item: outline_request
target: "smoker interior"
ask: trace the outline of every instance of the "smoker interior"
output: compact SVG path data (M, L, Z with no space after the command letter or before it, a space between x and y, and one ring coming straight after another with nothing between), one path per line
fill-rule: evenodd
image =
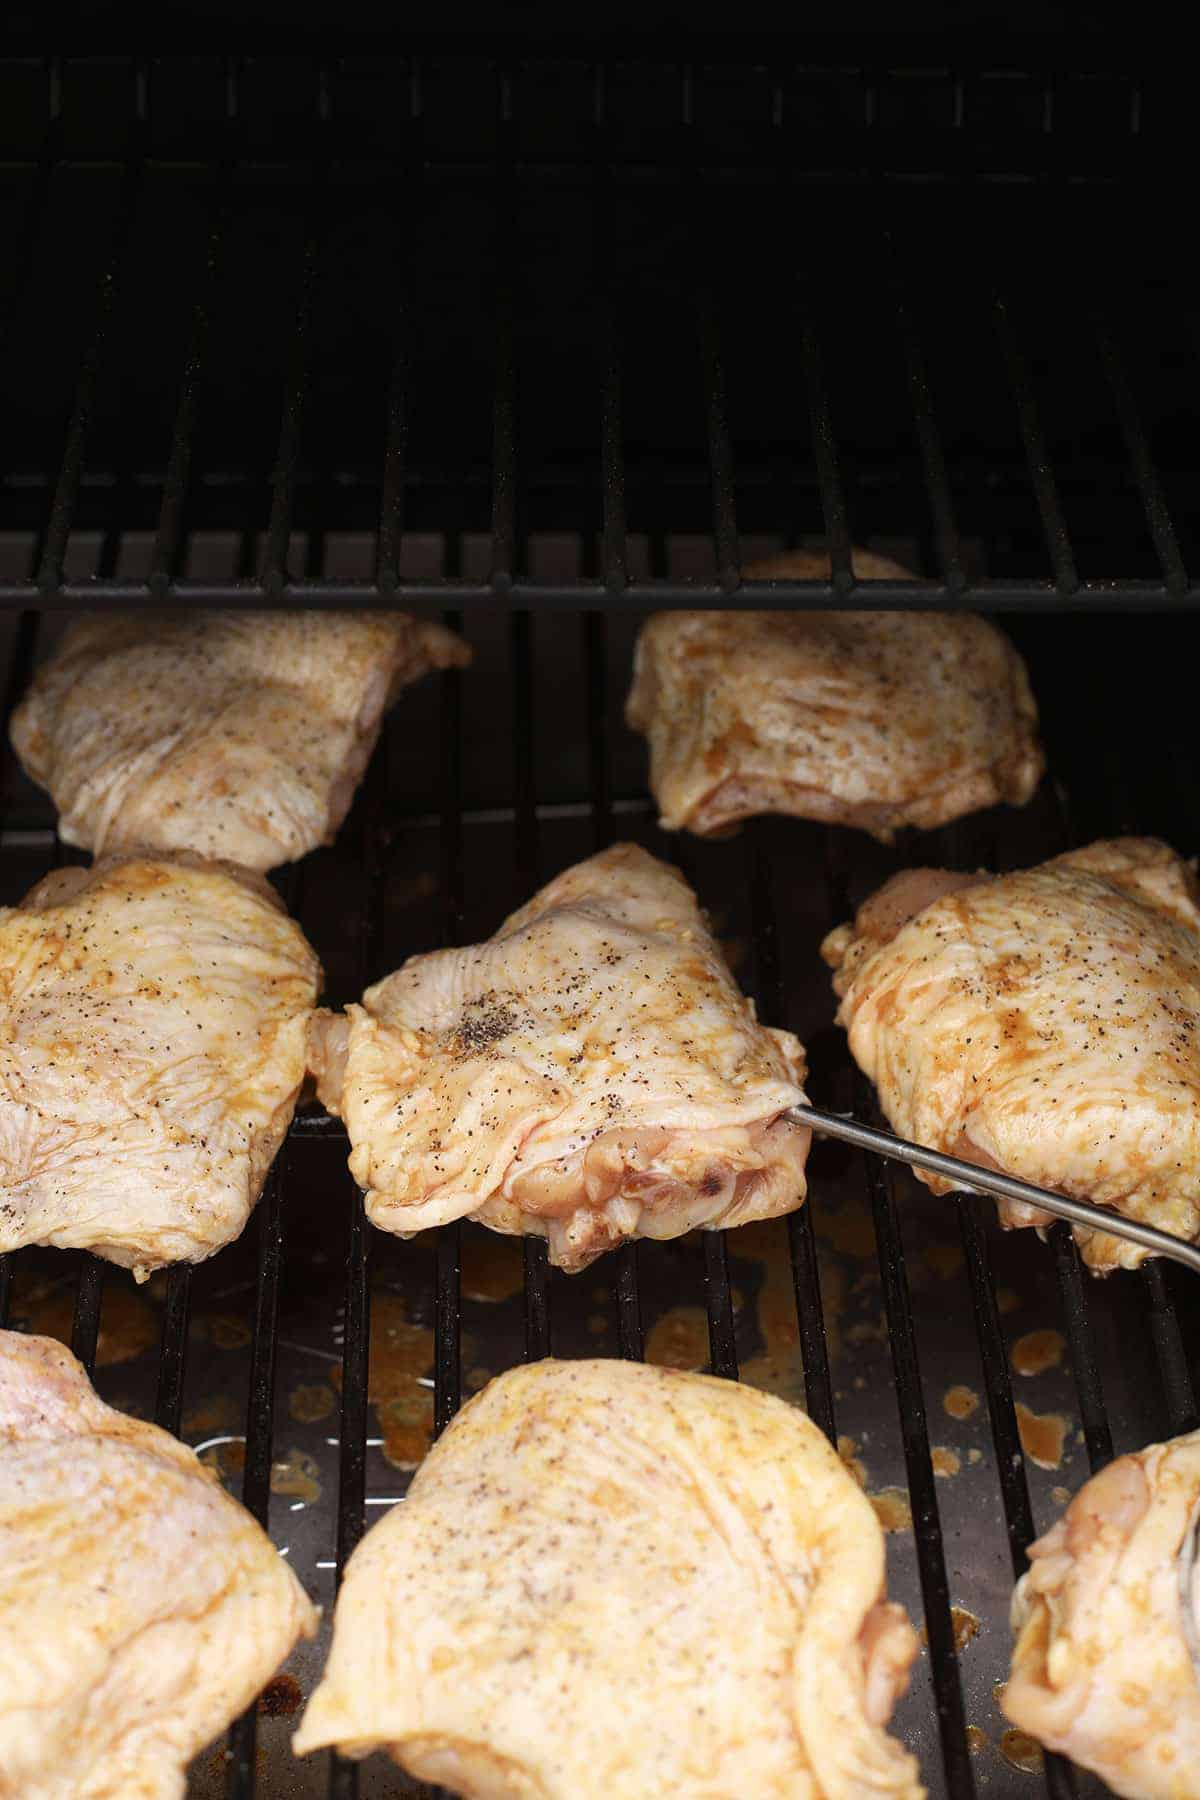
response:
M280 875L280 889L321 956L335 1006L418 950L485 935L546 876L620 835L682 861L763 1017L801 1034L818 1104L870 1109L838 1034L819 938L891 870L917 861L1013 868L1103 833L1139 830L1195 850L1190 517L1197 320L1158 239L1152 190L1173 120L1164 86L1121 63L979 62L767 56L464 58L434 44L408 58L19 58L1 63L10 257L0 309L5 405L0 475L0 636L8 711L72 607L121 603L443 604L472 641L477 660L402 697L338 843ZM289 1757L295 1707L321 1668L339 1569L366 1526L400 1498L424 1443L489 1376L528 1355L645 1355L756 1382L801 1403L857 1463L890 1520L889 1580L928 1640L895 1721L934 1794L1100 1791L1054 1759L1030 1773L994 1703L1008 1654L1007 1597L1029 1541L1109 1456L1195 1425L1200 1332L1182 1273L1156 1264L1099 1283L1083 1273L1068 1234L1000 1234L989 1203L931 1196L905 1174L828 1143L813 1150L809 1204L790 1221L622 1251L572 1279L547 1269L543 1250L463 1225L402 1243L366 1228L340 1130L312 1105L300 1113L242 1242L144 1287L89 1258L25 1252L0 1263L0 1319L70 1338L108 1399L183 1433L264 1521L326 1615L321 1637L192 1774L196 1796L384 1795L411 1791L389 1765ZM842 829L764 820L723 843L668 842L653 825L642 750L621 715L637 621L652 604L717 603L735 588L740 553L825 537L899 552L921 577L887 604L972 604L1001 612L1030 664L1053 772L1033 802L883 847ZM57 859L51 809L6 757L0 899L13 902ZM1012 1370L1018 1339L1060 1332L1063 1360L1034 1376ZM1016 1405L1066 1422L1055 1467L1052 1424L1018 1435ZM835 591L816 583L769 599L810 605ZM979 1400L963 1420L944 1405L952 1386Z

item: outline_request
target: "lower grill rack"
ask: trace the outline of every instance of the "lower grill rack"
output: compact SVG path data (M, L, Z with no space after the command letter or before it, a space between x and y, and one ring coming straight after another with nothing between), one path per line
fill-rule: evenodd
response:
M1185 1275L1159 1261L1100 1283L1084 1272L1068 1229L1000 1234L991 1202L977 1195L938 1200L878 1156L827 1142L813 1149L809 1204L786 1220L673 1244L633 1244L570 1279L548 1268L543 1243L500 1239L469 1223L401 1244L367 1226L340 1125L309 1109L298 1115L245 1238L209 1263L155 1277L144 1292L97 1260L29 1251L0 1261L0 1319L66 1336L112 1402L145 1414L194 1443L266 1526L326 1613L321 1635L192 1773L196 1797L375 1796L412 1791L388 1764L291 1759L287 1739L324 1658L336 1583L364 1529L400 1498L425 1446L489 1377L522 1358L595 1354L646 1357L749 1381L802 1403L864 1483L888 1532L890 1590L923 1626L925 1648L895 1722L935 1795L1020 1794L1039 1780L1056 1797L1100 1788L1007 1730L993 1694L1008 1665L1007 1597L1031 1539L1058 1515L1066 1495L1119 1451L1196 1426L1196 1332L1176 1302ZM522 616L471 625L484 636L477 669L429 684L393 719L342 839L284 879L285 896L326 963L332 1000L340 1004L416 949L484 936L543 876L613 839L628 747L611 731L625 660L603 615L534 621ZM809 1048L813 1102L868 1118L871 1098L849 1062L816 943L904 855L812 824L756 821L736 842L685 845L686 867L762 1017L797 1031ZM939 834L939 858L1006 866L1053 853L1067 841L1061 797L1047 788L1024 814L990 814ZM8 844L2 861L9 899L33 882L50 853L45 842ZM670 856L645 804L620 805L619 832ZM510 801L497 796L489 744L511 724ZM554 788L559 770L583 773L585 801L565 803ZM501 680L491 724L464 685ZM424 766L431 744L440 752L440 787L431 810ZM27 633L7 691L19 693L35 643Z

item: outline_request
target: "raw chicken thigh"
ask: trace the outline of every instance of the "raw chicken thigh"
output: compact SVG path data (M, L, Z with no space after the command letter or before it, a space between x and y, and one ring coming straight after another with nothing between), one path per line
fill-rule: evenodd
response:
M1043 770L1035 706L1023 663L1007 638L986 620L971 614L745 611L656 613L640 632L626 719L649 739L651 784L663 828L709 835L754 814L780 813L855 826L887 842L901 826L934 827L1002 800L1021 805L1031 797ZM745 569L747 577L827 577L828 557L800 553ZM859 576L909 579L908 570L856 551L855 568Z
M1194 871L1171 848L1155 840L1121 839L1096 843L1028 870L994 877L915 869L894 877L824 944L854 1058L874 1084L891 1127L908 1138L1193 1239L1200 1237L1200 915ZM1075 1228L1086 1262L1098 1270L1137 1265L1148 1253L1112 1235ZM1016 1203L1000 1202L1001 1222L1015 1226L1049 1224L1048 1215ZM934 1176L919 1176L938 1193L947 1185Z
M109 858L91 867L61 869L36 886L19 907L0 909L0 1253L31 1243L86 1248L143 1276L166 1263L206 1258L241 1233L286 1129L305 1074L307 1027L320 982L320 965L263 878L182 856Z
M217 1485L192 1452L159 1428L119 1414L99 1401L74 1357L54 1340L0 1331L0 1795L6 1800L183 1800L186 1764L251 1702L301 1635L312 1636L317 1616L298 1581L255 1521Z
M25 768L55 798L62 841L101 852L118 846L187 849L263 871L299 856L336 835L379 735L383 714L400 689L429 670L468 662L468 646L442 627L397 613L189 612L89 615L74 624L13 715L11 740Z
M365 994L343 1019L322 1015L315 1023L313 1057L322 1101L346 1120L352 1147L351 1170L365 1190L372 1222L401 1236L469 1214L500 1232L544 1234L552 1262L573 1272L626 1237L676 1237L697 1226L729 1226L786 1212L803 1202L809 1131L785 1115L803 1100L803 1051L791 1034L762 1028L736 985L683 877L634 845L618 845L558 876L484 944L416 957Z
M1197 1800L1200 1795L1200 1681L1194 1651L1200 1619L1200 1586L1190 1548L1200 1497L1200 1432L1118 1459L1085 1485L1056 1525L1030 1549L1031 1567L1014 1594L1013 1621L1017 1636L1010 1679L1000 1701L1006 1715L1020 1728L1101 1776L1113 1791L1132 1800Z
M712 1800L733 1794L769 1800L857 1800L867 1794L919 1800L917 1762L884 1729L918 1648L902 1609L885 1601L884 1537L869 1501L809 1418L774 1397L724 1381L624 1361L544 1362L512 1370L490 1383L447 1430L417 1473L405 1502L374 1527L351 1558L336 1610L332 1656L294 1742L300 1755L334 1743L353 1756L383 1747L413 1776L478 1800Z

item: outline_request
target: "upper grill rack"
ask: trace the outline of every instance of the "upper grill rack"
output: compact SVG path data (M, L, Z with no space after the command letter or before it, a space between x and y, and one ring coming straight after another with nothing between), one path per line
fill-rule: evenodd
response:
M1068 309L1061 328L1088 348L1071 376L1024 289L1045 255L1092 254L1122 217L1133 269L1147 225L1144 183L1168 148L1174 114L1164 77L1096 67L1068 75L1065 54L1024 69L966 55L952 66L922 66L908 53L800 65L782 43L738 62L549 58L454 64L437 47L366 70L363 58L11 59L1 62L25 133L7 164L16 247L0 309L0 349L12 389L1 505L12 528L30 533L28 571L0 578L6 607L196 604L584 606L723 605L739 594L767 606L1179 607L1196 599L1171 492L1193 472L1171 372L1195 355L1190 319L1167 344L1164 312L1155 318L1161 369L1133 371L1122 349L1120 270L1110 276L1104 311ZM823 528L833 553L831 581L742 588L739 525L747 516ZM920 518L927 580L856 586L848 560L851 531L886 530ZM432 575L405 556L405 533L430 516L458 533L492 505L490 548L481 567ZM678 511L708 542L689 580L634 564L626 521L631 508L661 531ZM520 504L586 539L585 567L569 578L542 578L514 553ZM369 570L353 579L322 574L321 538L338 517L375 535ZM243 534L227 575L189 572L182 552L189 531L215 523ZM449 431L437 421L458 361L493 392L490 427L473 406ZM949 363L936 267L952 240L959 335ZM864 385L880 396L867 431L852 387L865 344L886 343ZM116 527L152 534L146 567L116 570ZM96 212L64 283L64 207ZM75 533L104 533L97 562L72 569ZM744 255L765 265L751 309L737 268ZM965 506L993 537L981 560L962 522ZM1077 549L1099 529L1106 560L1087 570ZM304 567L288 567L297 518L309 529ZM811 235L829 246L818 276L804 250ZM570 406L547 399L565 374ZM387 130L369 109L388 96Z

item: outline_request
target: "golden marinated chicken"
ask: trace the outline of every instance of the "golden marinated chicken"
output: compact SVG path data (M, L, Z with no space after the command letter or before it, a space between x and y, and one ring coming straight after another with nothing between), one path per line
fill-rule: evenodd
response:
M470 652L457 635L399 613L189 612L87 615L73 625L12 716L11 739L24 768L54 796L62 841L101 852L123 846L189 850L264 871L332 840L345 816L379 734L384 711L402 688L431 669L464 664Z
M288 1125L305 1074L307 1027L321 977L317 958L262 878L181 856L110 858L87 869L67 867L41 881L18 907L0 909L0 1253L31 1243L86 1248L144 1276L164 1264L207 1257L241 1232Z
M1200 928L1195 873L1171 848L1154 840L1122 839L1097 843L1022 872L993 877L915 869L896 876L824 943L852 1053L875 1086L888 1121L900 1135L1192 1239L1200 1236ZM1086 1260L1097 1271L1137 1265L1148 1253L1110 1234L1075 1229ZM1047 1214L1015 1203L1000 1202L1001 1222L1011 1226L1048 1224ZM947 1188L936 1176L919 1176L937 1193Z
M1192 1650L1200 1620L1200 1586L1189 1550L1200 1494L1200 1432L1118 1459L1084 1486L1057 1524L1030 1549L1031 1567L1014 1594L1013 1622L1017 1637L1010 1679L1000 1701L1005 1714L1022 1730L1101 1776L1114 1793L1136 1800L1200 1800L1200 1676Z
M115 1412L99 1400L72 1354L51 1339L0 1331L0 1796L5 1800L183 1800L186 1764L251 1702L301 1636L312 1636L317 1615L290 1569L249 1514L217 1485L192 1452L159 1428Z
M649 739L651 785L664 829L712 834L754 814L779 813L854 826L888 842L902 825L932 828L1001 800L1021 805L1031 797L1044 767L1036 732L1037 713L1023 663L1007 638L982 618L967 613L747 612L665 612L652 616L639 634L627 721ZM746 568L746 576L810 578L829 575L827 556L800 553ZM908 570L856 551L854 569L863 578L910 579Z
M886 1602L883 1534L869 1502L810 1419L774 1397L721 1380L623 1361L543 1362L512 1370L490 1383L451 1425L418 1471L405 1502L371 1530L350 1561L336 1611L331 1659L294 1740L299 1755L333 1744L355 1757L383 1747L411 1775L476 1800L710 1800L739 1793L760 1800L859 1800L867 1794L919 1800L917 1762L884 1730L918 1647L903 1609Z
M350 1164L376 1226L404 1235L468 1215L501 1232L544 1235L552 1262L574 1272L626 1237L676 1237L696 1227L729 1226L786 1212L803 1202L809 1131L784 1115L803 1100L803 1051L792 1035L763 1028L738 990L684 878L634 845L619 845L562 873L481 945L417 956L372 989L342 1018L318 1017L311 1055L323 1104L346 1119L352 1150Z

